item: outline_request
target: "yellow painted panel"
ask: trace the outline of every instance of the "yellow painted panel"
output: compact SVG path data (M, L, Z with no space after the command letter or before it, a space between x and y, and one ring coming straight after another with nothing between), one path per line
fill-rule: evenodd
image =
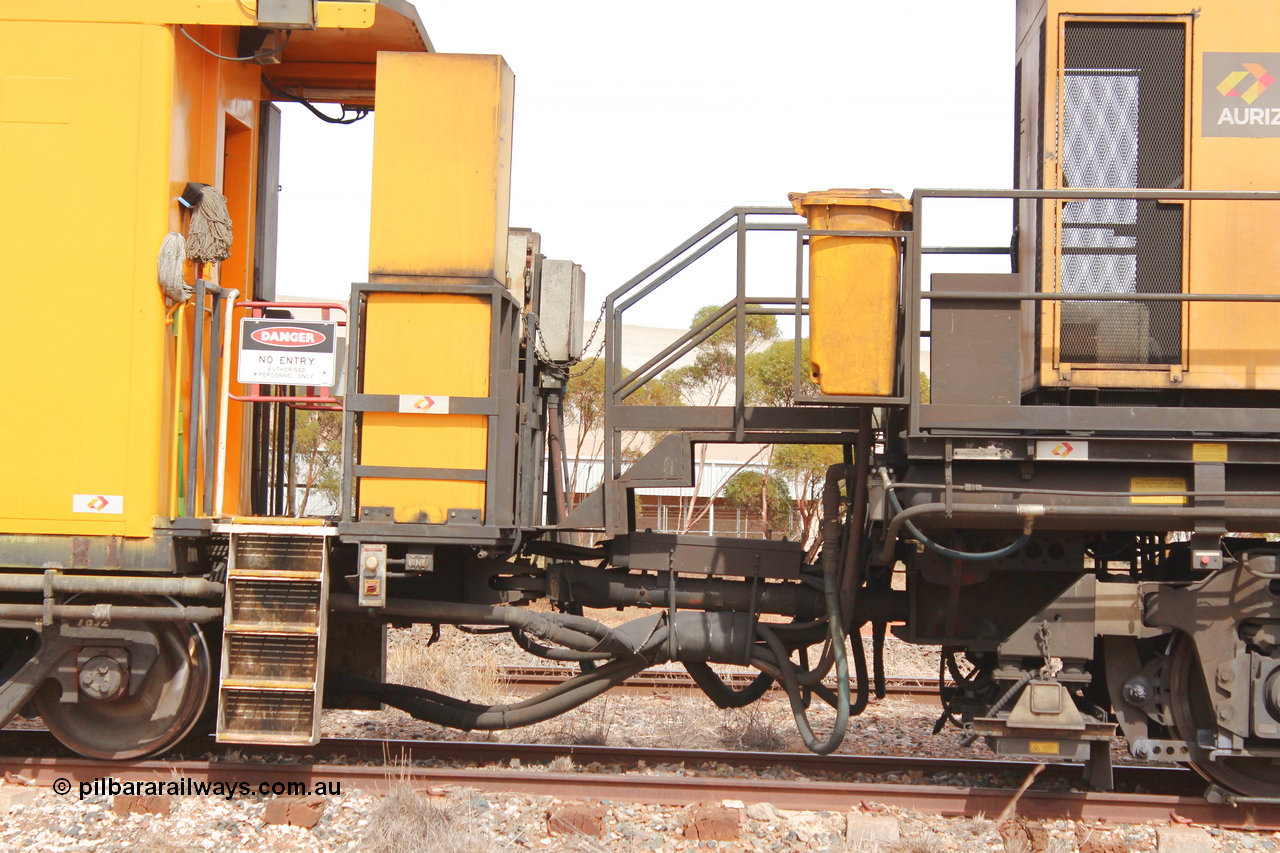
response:
M1042 309L1041 380L1043 384L1107 387L1280 390L1280 344L1273 332L1280 323L1280 305L1270 304L1193 302L1184 311L1184 370L1153 369L1133 370L1073 366L1065 379L1054 363L1057 308L1047 302ZM1280 138L1205 136L1203 109L1221 110L1221 101L1214 92L1221 80L1205 80L1206 54L1262 52L1271 55L1280 53L1280 4L1209 0L1199 4L1189 26L1188 149L1185 188L1195 190L1280 191ZM1276 270L1280 268L1280 243L1273 238L1280 229L1280 202L1191 202L1186 208L1187 248L1185 290L1192 293L1276 293ZM1060 15L1187 15L1187 9L1163 0L1132 0L1121 5L1113 0L1049 0L1046 55L1052 81L1057 54ZM1047 183L1058 167L1056 116L1052 93L1045 118L1043 164ZM1056 258L1046 251L1043 272L1046 281L1053 280Z
M98 0L60 0L56 3L46 0L0 0L0 20L53 20L60 21L212 24L238 26L255 26L255 0L113 0L109 3ZM319 27L366 28L374 25L376 3L363 0L352 2L324 2L319 5Z
M0 360L8 366L3 387L8 406L0 417L0 462L8 487L0 491L0 532L149 536L159 505L163 443L161 429L165 350L163 306L155 279L156 252L166 228L169 99L172 76L172 40L165 28L125 24L56 24L11 21L0 28L0 164L0 233L0 280L4 283L11 329L0 340ZM76 494L123 497L124 513L98 512Z
M365 319L364 392L372 394L417 394L457 397L486 397L489 392L489 359L491 308L488 299L450 294L376 293L369 296ZM359 461L365 465L485 470L487 460L488 424L484 415L371 413L364 415ZM360 482L360 506L393 506L397 520L443 522L448 508L484 509L485 489L484 482L419 480L365 479Z
M514 77L501 57L407 53L379 53L377 71L378 118L375 129L371 219L370 276L425 275L505 279Z

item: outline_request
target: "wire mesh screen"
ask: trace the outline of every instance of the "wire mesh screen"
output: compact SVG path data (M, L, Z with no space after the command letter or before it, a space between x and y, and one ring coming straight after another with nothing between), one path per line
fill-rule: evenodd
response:
M1067 23L1064 42L1066 65L1062 80L1062 125L1060 129L1063 183L1066 188L1179 188L1183 185L1184 69L1185 29L1178 23ZM1182 207L1146 201L1097 199L1067 202L1063 207L1058 288L1066 293L1181 293ZM1108 302L1062 302L1059 360L1066 363L1105 364L1172 364L1181 362L1181 308L1175 303Z

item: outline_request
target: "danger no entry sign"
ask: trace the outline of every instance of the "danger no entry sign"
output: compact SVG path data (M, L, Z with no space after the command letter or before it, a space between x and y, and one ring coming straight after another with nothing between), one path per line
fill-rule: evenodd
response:
M304 321L244 318L241 322L240 346L237 379L241 384L291 385L329 387L335 383L336 322Z

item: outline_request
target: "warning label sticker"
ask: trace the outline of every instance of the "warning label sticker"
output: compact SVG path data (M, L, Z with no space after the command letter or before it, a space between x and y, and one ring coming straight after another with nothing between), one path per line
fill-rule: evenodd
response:
M1158 493L1163 490L1178 492L1187 491L1186 480L1182 478L1170 477L1131 477L1130 491L1138 494L1131 495L1130 504L1172 505L1186 505L1187 499L1182 495L1162 494Z
M237 379L242 384L286 385L328 387L335 384L337 324L331 321L304 321L244 318L241 322L240 344Z

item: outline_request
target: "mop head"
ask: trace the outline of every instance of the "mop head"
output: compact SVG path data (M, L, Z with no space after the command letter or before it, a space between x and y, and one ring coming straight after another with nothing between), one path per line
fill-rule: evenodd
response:
M187 258L198 264L221 262L229 257L232 240L232 222L229 215L225 197L212 186L200 185L198 192L198 197L194 204L186 246Z
M181 234L176 232L169 232L164 238L158 255L157 272L159 284L165 296L171 303L178 304L188 301L193 293L193 288L184 281L183 268L186 252L185 241Z

